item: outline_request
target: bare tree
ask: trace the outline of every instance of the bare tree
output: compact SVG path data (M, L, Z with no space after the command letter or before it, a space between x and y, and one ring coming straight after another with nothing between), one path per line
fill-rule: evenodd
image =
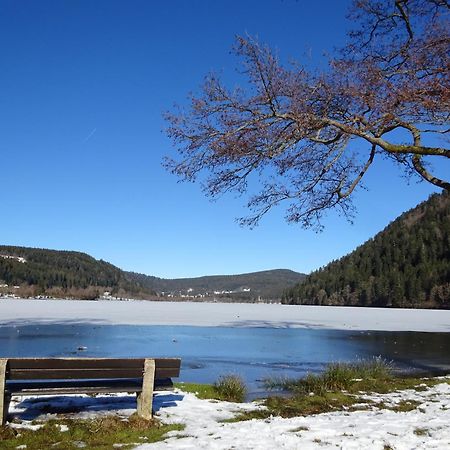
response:
M449 120L449 16L450 8L447 0L355 0L349 16L360 26L350 33L348 44L330 61L327 70L317 75L300 64L282 65L274 52L250 37L239 37L234 50L240 58L248 83L246 88L228 89L216 75L208 75L199 96L192 96L190 106L167 114L168 134L178 146L179 160L166 159L166 166L182 179L193 181L203 172L209 174L203 188L213 197L227 191L248 192L252 177L256 175L260 189L257 194L250 194L248 205L251 215L240 219L240 223L252 226L274 206L287 201L286 221L301 223L304 227L319 226L323 214L331 208L337 208L349 218L353 212L351 196L377 157L387 157L403 167L407 176L415 175L440 188L450 190L450 183L433 175L428 162L448 160L450 151L443 143Z

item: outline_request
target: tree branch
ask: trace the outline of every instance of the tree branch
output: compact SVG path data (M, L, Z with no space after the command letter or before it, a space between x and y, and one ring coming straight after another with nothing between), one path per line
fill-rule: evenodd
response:
M421 163L421 155L414 155L412 158L412 163L416 171L422 178L436 186L446 190L450 191L450 183L449 183L430 174Z
M358 175L345 193L342 193L340 189L337 193L338 195L340 199L348 197L359 183L369 168L372 163L373 162L376 151L376 145L372 145L371 151L368 159L366 163Z
M247 79L248 89L227 90L218 78L211 75L205 82L200 96L191 98L190 111L186 114L167 114L170 125L168 133L177 146L181 161L170 161L166 166L183 179L194 180L207 172L205 191L212 197L231 190L243 194L248 191L252 175L261 190L250 198L246 206L255 214L243 223L253 225L274 206L284 201L290 202L286 212L286 220L300 223L306 227L319 223L323 213L334 207L341 208L345 215L351 208L351 197L372 164L376 154L381 154L400 164L406 176L415 175L437 187L449 189L449 181L439 179L428 171L423 157L450 158L450 149L443 143L436 144L421 138L432 132L442 136L448 133L450 90L448 82L448 47L450 40L448 24L449 5L447 0L354 0L354 16L359 25L350 35L350 42L330 62L330 69L318 74L300 65L282 66L275 54L252 38L239 38L234 50L243 63L242 75ZM354 152L346 145L353 139L362 140L371 149L368 156Z

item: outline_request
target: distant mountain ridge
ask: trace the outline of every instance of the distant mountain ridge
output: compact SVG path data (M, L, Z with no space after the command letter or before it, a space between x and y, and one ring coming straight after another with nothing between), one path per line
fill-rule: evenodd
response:
M441 194L433 194L429 199L403 214L374 237L349 254L308 275L300 284L285 291L282 302L290 304L374 306L381 307L450 308L450 193L445 191Z
M286 269L275 269L251 273L232 275L217 275L192 278L170 279L164 279L135 273L131 272L127 272L128 278L138 283L147 289L170 295L181 296L211 296L221 296L225 298L257 299L259 297L266 299L279 299L286 286L290 285L292 286L304 279L305 275Z
M305 275L283 269L278 269L238 275L221 275L179 279L164 279L137 273L124 271L113 265L102 260L97 260L86 253L11 246L0 246L0 293L10 293L30 297L42 295L57 297L69 297L86 299L97 298L107 291L113 296L147 299L182 299L190 298L202 300L214 299L248 301L279 299L286 286L292 286L299 282Z

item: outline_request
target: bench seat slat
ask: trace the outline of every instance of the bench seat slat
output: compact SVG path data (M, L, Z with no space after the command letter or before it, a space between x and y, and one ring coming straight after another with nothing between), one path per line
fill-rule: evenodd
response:
M17 391L12 394L19 396L33 396L37 395L41 396L60 395L93 394L119 393L124 392L138 392L131 388L126 387L122 388L115 387L95 388L84 387L82 388L51 388L43 389L25 389L21 391Z
M32 389L14 392L13 394L16 396L33 396L40 395L38 396L69 395L85 394L89 395L96 394L121 393L136 393L141 392L141 389L136 389L131 386L125 386L123 387L117 387L91 388L87 387L79 388L69 388L39 389L32 390ZM173 389L169 386L163 386L159 387L157 386L155 390L163 391Z
M6 387L6 392L13 395L25 396L26 395L48 395L71 394L113 393L128 392L141 392L142 388L142 379L129 379L127 380L90 380L83 382L66 381L28 382L7 382ZM173 388L173 384L170 378L155 380L155 390L167 390Z

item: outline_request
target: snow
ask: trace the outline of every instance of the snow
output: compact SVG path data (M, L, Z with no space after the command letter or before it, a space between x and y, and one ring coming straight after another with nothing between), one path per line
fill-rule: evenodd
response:
M422 392L410 391L366 397L378 402L384 401L387 405L397 403L402 400L415 400L421 404L411 412L398 412L374 408L368 411L338 412L286 419L274 417L264 420L255 420L233 423L220 423L220 420L229 418L231 412L242 407L224 402L207 402L196 399L192 394L185 394L183 401L178 401L176 406L166 408L159 413L164 422L185 423L187 427L182 432L171 432L175 436L159 443L139 446L138 450L171 449L264 449L275 448L298 449L316 449L326 447L346 449L355 449L370 448L374 450L381 449L388 445L397 450L408 449L439 449L450 448L450 385L443 383ZM422 435L414 433L417 429L424 430ZM188 437L175 437L180 433Z
M138 325L180 325L203 326L246 327L318 328L359 330L450 332L450 310L427 310L310 306L271 304L248 304L185 302L117 301L110 300L90 301L68 300L48 300L0 299L0 325L52 324L59 323L125 324Z
M237 404L219 401L199 400L192 394L180 391L157 393L154 404L158 416L166 423L182 423L186 425L185 430L171 432L164 442L138 445L139 450L168 449L264 449L277 448L309 450L331 447L349 450L367 448L378 450L390 447L397 450L450 448L450 385L442 383L422 391L404 391L390 394L365 396L374 401L392 405L404 400L414 400L420 405L411 411L403 412L374 408L353 412L345 411L285 419L278 417L234 423L222 422L242 410L261 408L259 403ZM335 307L290 306L275 304L243 304L191 303L131 301L127 302L110 301L24 300L0 299L0 326L11 325L70 323L209 326L248 327L296 327L364 330L450 332L450 311ZM16 428L36 428L41 425L30 422L66 417L91 418L112 414L127 417L136 411L136 398L127 394L96 396L16 397L11 400L10 412L19 422L12 425Z
M56 419L62 417L93 419L113 414L117 414L123 417L127 417L136 412L136 398L134 395L122 394L106 394L93 397L88 395L69 395L47 396L27 396L23 397L13 396L9 408L9 413L22 422L13 426L28 428L33 420L43 420Z
M422 391L408 390L387 394L364 395L365 398L392 406L403 400L415 401L419 404L417 408L407 412L400 412L372 407L367 410L350 412L344 411L285 419L278 417L225 424L222 420L231 419L238 411L265 408L256 402L244 404L199 399L193 394L177 390L171 393L161 392L155 396L154 405L158 417L165 423L185 423L185 430L169 432L165 441L152 444L137 444L136 450L191 449L268 449L272 448L303 449L341 448L346 450L367 448L378 450L390 447L396 450L427 449L445 449L450 447L450 385L444 382ZM20 421L15 427L31 427L29 420L44 420L61 417L41 410L66 409L64 416L75 418L97 417L101 414L117 414L123 418L135 412L135 397L127 394L116 394L92 398L87 396L29 397L22 399L14 397L9 411Z

